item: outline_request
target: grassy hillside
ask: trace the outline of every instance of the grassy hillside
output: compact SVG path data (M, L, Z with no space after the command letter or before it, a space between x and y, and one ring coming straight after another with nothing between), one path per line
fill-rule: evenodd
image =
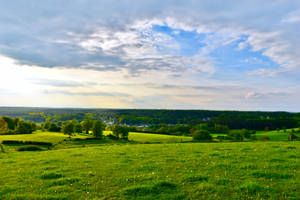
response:
M249 198L260 199L296 199L300 194L298 190L300 186L300 142L254 142L252 143L213 143L209 144L199 143L158 144L114 145L54 150L37 152L20 152L0 153L0 162L1 166L0 177L0 199L159 199L232 199L236 198L243 199Z
M52 132L45 132L37 131L32 134L9 135L0 135L0 142L4 140L11 140L32 141L51 142L55 144L67 138L68 138L68 136L63 134L64 133ZM142 133L130 132L129 135L129 140L130 140L143 143L168 143L181 142L192 141L192 137L181 136L163 135L158 134ZM83 134L81 135L76 134L78 135L72 136L72 138L81 138L83 139L91 136ZM111 133L111 131L104 131L104 135L107 135Z
M54 144L51 150L24 152L15 151L21 145L4 145L5 152L0 152L0 199L151 199L297 199L300 195L298 188L300 188L300 142L287 142L287 133L271 131L267 132L257 132L257 136L268 136L272 140L268 142L199 143L180 143L191 141L192 137L175 136L141 133L129 133L130 142L119 140L111 140L107 138L100 140L86 139L92 137L84 134L74 136L71 140L61 133L43 132L38 131L33 134L21 135L0 135L0 141L13 140L50 142ZM111 132L107 131L103 133L107 135Z

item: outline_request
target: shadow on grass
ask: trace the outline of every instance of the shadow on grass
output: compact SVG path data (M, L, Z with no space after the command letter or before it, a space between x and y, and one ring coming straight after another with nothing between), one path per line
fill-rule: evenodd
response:
M180 192L178 185L165 181L160 181L153 184L142 185L134 186L127 188L123 189L122 195L126 196L126 199L177 199L186 199L185 195Z

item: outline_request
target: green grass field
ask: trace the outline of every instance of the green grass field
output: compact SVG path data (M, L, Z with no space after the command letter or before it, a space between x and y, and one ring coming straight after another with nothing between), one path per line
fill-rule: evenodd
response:
M4 153L0 153L0 199L149 199L300 199L300 142L278 141L258 142L206 143L179 143L183 141L191 141L189 137L178 137L154 134L130 133L129 138L135 142L129 143L121 141L117 142L106 139L102 141L88 140L68 141L67 137L61 133L38 132L30 135L0 136L0 140L6 140L10 139L23 140L50 141L58 144L53 150L28 152L12 151L14 147L4 146L5 150L11 149ZM161 142L161 144L141 144L149 142ZM83 139L88 136L81 135L75 137Z
M256 136L259 137L263 136L267 136L271 139L269 140L276 141L288 141L288 136L291 132L291 130L287 130L287 132L285 133L282 131L279 132L275 131L267 131L269 132L261 131L257 131ZM298 134L297 134L295 135L300 135Z

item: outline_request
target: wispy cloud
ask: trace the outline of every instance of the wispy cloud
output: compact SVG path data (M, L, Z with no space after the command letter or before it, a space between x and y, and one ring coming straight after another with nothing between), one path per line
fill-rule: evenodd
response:
M25 99L25 92L39 96L58 95L74 99L90 96L90 106L103 96L124 99L128 97L128 103L135 107L187 107L220 109L229 108L252 108L259 107L278 108L284 102L294 108L300 108L294 103L283 98L285 89L296 101L300 98L294 86L299 85L300 67L300 19L300 4L299 0L281 1L262 0L241 1L229 0L212 2L208 0L199 1L189 0L184 1L168 0L163 1L153 0L134 1L130 0L73 1L49 0L27 0L3 1L0 9L0 82L5 91L18 92ZM268 99L270 105L252 99ZM81 98L78 104L86 105ZM277 91L276 95L267 91ZM5 103L10 101L8 94ZM120 103L122 100L111 103Z
M44 90L43 93L46 94L59 94L71 96L101 96L118 97L127 97L131 96L129 94L114 92L97 92L72 92L65 90Z

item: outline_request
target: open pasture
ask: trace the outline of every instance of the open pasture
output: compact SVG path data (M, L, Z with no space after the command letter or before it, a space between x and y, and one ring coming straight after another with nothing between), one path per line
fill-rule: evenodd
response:
M18 152L0 153L1 170L0 175L0 199L248 199L297 199L300 195L299 191L300 185L300 142L245 142L239 143L187 143L165 144L135 144L111 145L92 147L64 149L34 152Z

